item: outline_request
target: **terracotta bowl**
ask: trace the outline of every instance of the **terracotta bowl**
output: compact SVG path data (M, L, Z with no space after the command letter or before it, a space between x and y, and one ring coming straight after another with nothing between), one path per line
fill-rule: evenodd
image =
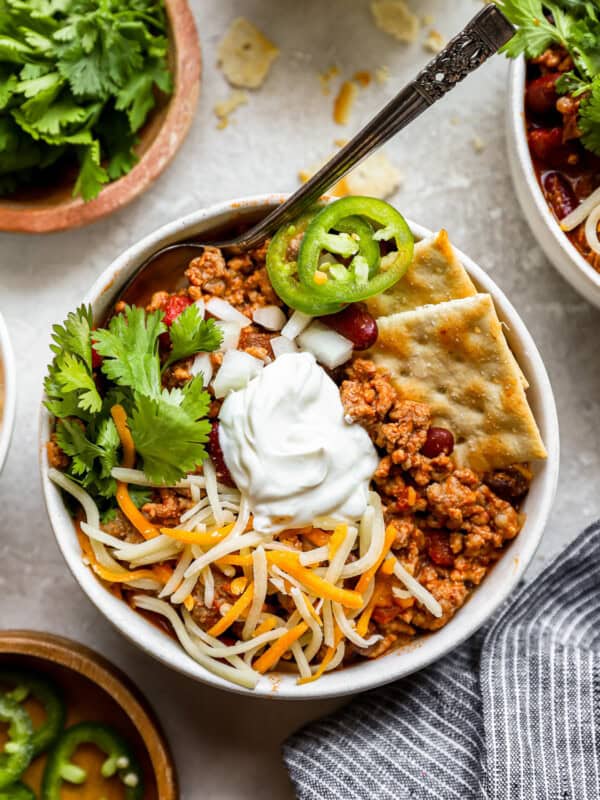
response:
M140 134L140 141L136 150L140 160L128 174L104 187L96 198L87 202L72 196L74 174L66 175L61 182L41 188L33 187L0 200L0 230L31 233L44 233L79 227L95 221L117 210L133 200L152 184L171 161L189 130L198 100L201 65L200 47L193 15L186 0L165 0L169 24L170 53L169 60L174 77L174 89L170 96L159 96L156 104Z
M118 730L130 744L144 772L144 800L178 800L179 796L175 766L169 748L159 724L149 704L125 675L94 651L69 639L45 633L23 630L0 631L0 666L33 670L47 676L60 686L67 704L67 726L82 721L94 721L109 724ZM24 775L24 782L38 792L46 758L42 755L32 763ZM94 753L85 753L81 756L90 760L90 782L94 773ZM86 785L87 793L81 796L92 797L95 787ZM29 709L35 721L36 707Z
M539 545L555 494L559 461L558 423L552 389L540 355L532 338L513 306L487 273L466 255L456 250L460 260L479 289L490 294L505 328L507 338L530 384L528 397L548 452L548 460L535 463L535 478L522 508L527 518L522 531L507 547L501 559L468 601L446 626L430 636L422 636L414 643L397 649L380 658L326 674L318 681L297 686L295 675L276 673L262 677L254 691L241 689L207 671L187 655L179 643L107 590L84 563L72 519L65 506L60 490L48 479L46 445L51 429L51 421L45 408L41 412L39 445L43 487L50 520L60 548L76 580L101 613L131 641L168 666L192 678L226 690L258 696L303 700L338 696L366 690L403 677L439 659L475 632L493 613L517 586ZM263 215L285 199L285 195L262 195L220 204L194 213L166 225L132 246L111 264L81 300L91 303L97 320L101 320L140 264L158 249L172 243L234 230ZM417 240L432 234L420 225L409 223Z

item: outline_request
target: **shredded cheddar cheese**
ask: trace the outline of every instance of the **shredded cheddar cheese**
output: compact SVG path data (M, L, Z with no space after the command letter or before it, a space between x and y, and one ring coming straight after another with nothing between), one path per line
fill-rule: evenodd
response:
M314 572L301 566L296 554L273 551L267 554L267 559L269 563L279 566L295 578L314 594L320 597L332 600L350 608L360 609L363 602L362 593L338 587L322 578Z
M203 532L199 532L183 530L178 528L170 528L164 527L160 529L160 533L182 542L190 544L196 544L204 548L209 548L221 541L231 532L234 524L232 523L220 528L216 528L211 531Z
M241 617L241 615L250 604L253 596L253 585L251 582L247 589L235 603L231 607L223 617L209 629L208 633L212 636L219 636Z
M291 629L274 643L254 664L253 667L257 672L263 674L274 667L291 646L295 642L308 630L308 625L303 622Z
M387 556L396 537L396 531L394 527L388 524L385 535L384 545L381 554L375 563L361 575L356 586L356 591L362 595L366 590L370 582Z

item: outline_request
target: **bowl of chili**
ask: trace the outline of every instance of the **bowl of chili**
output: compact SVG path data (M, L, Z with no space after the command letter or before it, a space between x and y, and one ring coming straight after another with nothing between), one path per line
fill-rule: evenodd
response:
M0 313L0 474L7 457L15 421L16 405L16 371L13 351L8 332L4 319Z
M464 254L454 251L478 291L490 295L507 332L508 341L529 385L528 398L548 453L547 459L537 465L531 487L521 509L526 518L520 534L512 541L486 578L485 585L475 590L471 598L443 628L378 658L349 665L340 670L325 673L317 681L298 684L293 674L279 673L264 676L252 691L254 695L291 699L302 699L337 696L362 691L405 676L441 657L478 629L517 585L539 545L554 497L558 472L558 426L552 390L540 355L524 324L506 297L485 272ZM168 666L192 678L227 690L245 693L250 689L236 685L209 671L187 655L174 637L166 635L164 626L155 624L102 585L84 561L71 516L58 486L51 480L47 444L53 432L53 421L45 409L41 417L39 445L43 487L50 520L60 548L71 571L88 597L117 629L138 646ZM170 223L135 244L113 262L86 294L82 301L91 304L94 318L99 321L105 319L140 264L161 247L198 237L217 237L250 224L286 198L282 195L263 195L219 204ZM416 224L408 223L416 242L430 236L431 232ZM137 287L143 304L150 300L152 287Z
M528 63L522 56L510 64L507 103L507 142L509 162L515 190L525 218L544 253L558 271L583 297L600 308L600 257L594 254L586 244L581 224L571 231L562 230L561 221L571 214L594 189L600 173L595 155L588 154L578 142L564 143L560 118L553 109L546 106L547 110L543 113L542 103L545 93L547 103L557 102L555 94L548 100L548 88L544 91L543 80L549 73L541 74L537 65ZM575 164L569 164L569 156L579 158Z

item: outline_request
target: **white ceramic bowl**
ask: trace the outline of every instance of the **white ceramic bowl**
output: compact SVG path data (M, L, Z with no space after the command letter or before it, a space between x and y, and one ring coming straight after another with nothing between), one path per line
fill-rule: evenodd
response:
M0 313L0 471L1 473L8 452L15 420L16 402L16 372L14 356L6 325Z
M507 121L507 143L510 167L516 193L524 215L538 242L548 258L567 281L590 302L600 308L600 275L575 248L560 227L558 222L549 208L538 182L531 159L526 136L524 105L524 96L526 69L525 58L520 58L511 63L509 74Z
M50 421L46 412L42 410L39 442L43 485L49 516L60 548L76 580L98 609L129 639L151 655L187 676L230 691L290 699L328 697L354 693L392 681L415 671L443 656L476 631L513 590L522 576L540 541L555 494L559 459L558 423L553 395L546 371L534 342L512 305L484 271L465 256L458 254L476 284L494 298L498 312L505 323L508 339L530 384L529 398L548 451L548 460L535 465L536 475L524 506L527 520L521 533L508 547L504 555L469 601L442 630L380 658L327 674L318 681L299 686L292 675L279 675L275 678L263 677L254 692L238 688L209 673L190 658L178 644L106 590L83 563L72 521L64 505L59 491L47 476L46 447ZM160 247L198 235L207 230L238 220L262 207L266 209L283 200L282 195L268 195L220 204L168 224L132 247L110 265L82 300L92 304L97 318L101 319L137 266ZM416 238L423 238L431 233L418 225L411 225Z

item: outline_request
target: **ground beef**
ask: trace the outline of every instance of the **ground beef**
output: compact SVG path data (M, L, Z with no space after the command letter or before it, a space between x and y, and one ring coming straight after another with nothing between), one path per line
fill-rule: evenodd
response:
M145 541L143 537L118 508L114 513L113 518L101 524L102 530L111 535L125 542L135 544Z
M154 491L153 502L147 503L143 505L141 510L150 520L154 522L158 521L174 525L178 524L183 513L193 506L189 491L184 489L162 488Z
M242 350L255 357L264 361L275 358L270 342L273 337L279 335L278 333L270 333L258 328L254 323L242 329L238 346L238 349Z
M188 293L192 300L202 299L206 301L213 297L224 298L241 312L250 317L257 308L268 305L282 305L281 301L275 293L270 283L265 266L267 242L259 248L239 256L233 256L226 260L219 248L206 247L201 255L191 261L185 273L190 283Z
M523 524L515 505L528 490L532 474L527 467L520 465L482 476L468 469L458 469L450 456L444 454L431 459L421 453L431 422L430 410L425 404L401 399L391 382L388 371L365 359L357 359L346 369L340 392L346 415L365 427L380 455L380 461L374 476L374 482L382 498L386 523L394 528L395 536L391 549L402 563L442 606L443 614L438 620L412 598L396 598L389 585L382 593L380 584L368 634L380 634L384 638L371 647L353 652L372 659L424 630L433 631L443 627L466 600L473 588L481 582L490 567L500 556L505 542L515 537ZM503 497L493 491L494 485L502 489Z
M204 587L201 581L198 581L192 595L195 603L191 613L193 620L204 630L208 630L221 619L222 615L220 609L223 604L231 604L235 602L237 598L230 592L230 580L220 573L217 569L213 569L214 586L214 600L211 607L207 607L204 603Z
M69 466L70 462L69 458L60 447L57 441L56 433L52 433L50 439L46 445L49 466L62 471L66 470Z

